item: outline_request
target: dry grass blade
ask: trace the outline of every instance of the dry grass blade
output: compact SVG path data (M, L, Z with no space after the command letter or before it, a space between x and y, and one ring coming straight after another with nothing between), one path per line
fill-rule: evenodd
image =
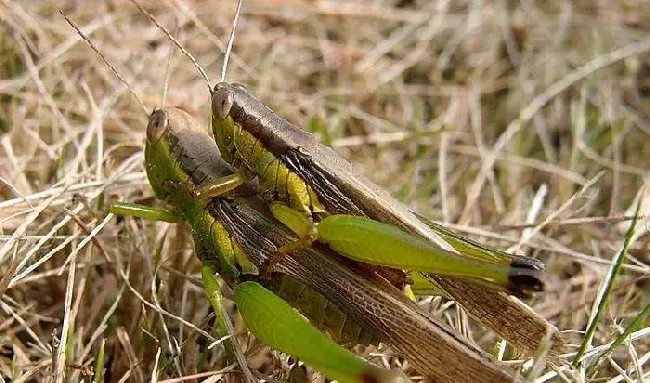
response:
M94 45L90 39L83 33L79 27L74 24L62 10L58 10L64 17L66 21L71 27L75 29L79 36L83 37L82 38L111 70L118 79L126 85L129 90L136 99L141 106L145 113L148 114L149 112L141 98L134 92L130 85L121 75L115 68L111 63Z
M129 0L138 7L139 11L146 15L158 28L164 32L168 39L174 43L183 54L187 56L201 75L205 80L208 86L208 90L211 91L211 83L207 74L203 69L198 63L195 57L189 52L185 48L171 33L168 29L158 23L157 19L149 12L138 2L135 0Z
M599 70L626 58L639 55L650 50L650 39L645 39L628 45L609 53L596 58L573 71L553 84L541 94L536 97L532 102L522 109L520 117L509 123L507 129L499 138L491 151L491 155L483 162L479 176L474 182L470 190L469 202L466 207L465 214L469 213L480 193L480 190L488 177L496 159L497 154L503 150L508 143L521 129L528 122L546 105L554 98L578 82L584 79L591 74Z

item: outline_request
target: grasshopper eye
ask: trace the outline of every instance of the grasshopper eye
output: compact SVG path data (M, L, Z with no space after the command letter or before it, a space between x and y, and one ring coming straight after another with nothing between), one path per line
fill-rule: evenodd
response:
M148 143L154 143L158 141L161 137L163 133L167 130L168 122L168 117L166 112L162 109L158 109L153 111L149 118L146 133Z
M225 87L220 87L221 84L218 83L212 96L212 113L217 119L222 120L227 117L234 102L234 98L231 91Z

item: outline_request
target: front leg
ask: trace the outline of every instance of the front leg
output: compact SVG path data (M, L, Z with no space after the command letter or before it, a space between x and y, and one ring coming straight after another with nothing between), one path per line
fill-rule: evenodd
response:
M122 202L113 203L109 208L109 212L119 216L130 216L142 218L151 221L160 221L172 223L178 223L183 221L183 218L174 211L167 209L145 205Z
M318 239L318 229L316 224L311 217L280 202L274 202L270 204L270 209L273 216L287 227L294 233L298 235L298 240L286 244L278 248L274 256L269 262L271 269L282 260L287 253L311 247L312 243Z
M213 179L210 179L200 185L188 184L185 187L191 197L197 199L208 199L221 196L235 189L252 178L244 171L237 171L229 175Z

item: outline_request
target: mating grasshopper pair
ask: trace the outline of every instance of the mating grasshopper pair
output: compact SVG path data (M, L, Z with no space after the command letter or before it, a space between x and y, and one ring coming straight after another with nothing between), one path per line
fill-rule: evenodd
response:
M257 282L289 301L313 321L318 322L337 339L351 344L377 337L404 353L421 372L434 379L469 380L509 381L511 377L508 371L495 364L481 351L455 335L442 324L423 313L383 277L367 268L341 260L339 255L322 248L295 248L278 261L277 254L295 245L296 238L250 206L258 208L264 204L253 196L265 188L252 182L241 183L251 177L241 171L237 172L221 159L217 146L191 116L179 109L155 110L149 120L145 153L147 174L157 196L171 203L173 212L119 204L112 209L115 213L136 215L152 219L189 222L192 229L198 255L205 264L214 266L235 289L235 300L247 324L258 338L280 350L299 357L332 378L344 381L393 381L401 379L400 375L368 366L310 328L298 328L297 314ZM478 259L483 254L499 254L503 260L509 256L490 252L443 230L432 231L474 258L463 258L392 226L361 216L334 214L325 217L319 225L318 239L345 256L396 268L393 276L412 266L414 270L471 278L478 282L524 293L526 284L513 284L517 279L497 278L494 270L486 261L484 274ZM224 198L206 199L206 193L223 192L224 179L237 188L230 188ZM286 218L283 212L293 212L285 205L274 204L270 210L275 217ZM522 265L535 265L534 272L539 273L538 263L522 258L512 258ZM524 281L535 280L535 288L541 286L533 273L526 273ZM311 187L303 184L313 202L317 198ZM380 259L384 250L390 251L388 262ZM299 226L289 221L289 227L300 233ZM320 302L321 306L305 305L308 301ZM260 177L260 185L269 185L268 180ZM395 206L401 206L395 201L387 200ZM285 320L294 325L282 324Z
M251 196L256 192L254 183L246 183L230 193L228 197L209 200L196 198L191 190L233 172L232 168L220 158L216 145L188 114L178 109L154 110L149 120L145 150L146 167L150 182L158 197L171 203L173 211L123 204L113 205L112 212L119 214L128 214L156 220L187 221L191 226L197 252L203 263L214 267L235 290L235 301L247 325L257 337L275 348L298 357L330 377L344 382L397 381L403 378L399 374L367 365L310 327L280 300L273 296L265 287L290 302L314 322L318 323L336 339L348 344L367 343L376 338L390 344L398 351L406 355L418 370L435 380L474 381L480 378L489 381L509 381L512 377L507 370L491 361L483 352L422 311L383 277L320 246L292 251L270 268L269 264L281 248L295 242L295 236L252 207L259 209L265 204ZM346 217L338 216L342 220L327 225L341 229L346 227Z
M478 318L514 344L530 351L540 344L547 329L547 323L498 290L525 298L542 289L543 265L537 261L484 248L425 221L352 169L351 165L303 131L286 122L240 86L219 83L212 93L212 127L216 144L188 114L176 109L157 110L150 115L145 152L147 174L156 195L173 205L171 211L117 204L112 211L158 220L187 221L192 228L197 252L203 263L215 269L235 288L235 300L246 322L256 336L271 346L300 358L334 379L348 382L401 380L401 375L368 366L307 325L291 308L268 291L266 287L291 303L341 341L355 343L377 337L405 355L422 373L435 380L472 381L512 381L511 372L492 362L487 355L420 310L400 291L409 270L413 280L439 287L476 314ZM269 214L287 226L298 238L267 218ZM379 266L373 270L345 258ZM205 283L212 284L212 272L204 272ZM271 211L266 215L259 212L266 203Z

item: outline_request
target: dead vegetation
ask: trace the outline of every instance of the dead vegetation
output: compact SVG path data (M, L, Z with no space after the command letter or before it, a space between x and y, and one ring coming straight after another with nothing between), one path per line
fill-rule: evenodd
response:
M650 1L631 2L384 1L360 2L268 0L244 2L227 80L246 84L279 114L308 129L420 213L486 243L539 257L548 263L548 291L530 304L567 334L575 347L560 362L527 369L524 375L529 381L641 381L650 377L649 264L648 237L650 145ZM146 114L125 86L67 24L57 10L63 10L111 61L149 110L163 104L181 106L208 124L208 87L191 62L176 50L163 33L130 2L4 1L0 1L0 230L0 381L89 381L97 363L106 367L106 381L208 377L216 380L227 367L219 347L208 348L212 333L208 304L197 281L199 266L184 228L104 215L107 204L118 200L143 201L152 197L141 162ZM142 2L193 54L213 82L218 79L236 0ZM458 307L436 299L422 302L481 345L507 360L517 357L491 334L475 326ZM287 379L289 361L284 355L271 354L244 335L251 366L267 376ZM605 355L595 371L570 367L594 311L600 314L588 353L590 363ZM597 294L619 252L624 263L603 306L596 311ZM384 347L363 352L377 363L398 363ZM627 232L638 201L644 201L635 233ZM633 334L607 354L608 344L628 328Z

